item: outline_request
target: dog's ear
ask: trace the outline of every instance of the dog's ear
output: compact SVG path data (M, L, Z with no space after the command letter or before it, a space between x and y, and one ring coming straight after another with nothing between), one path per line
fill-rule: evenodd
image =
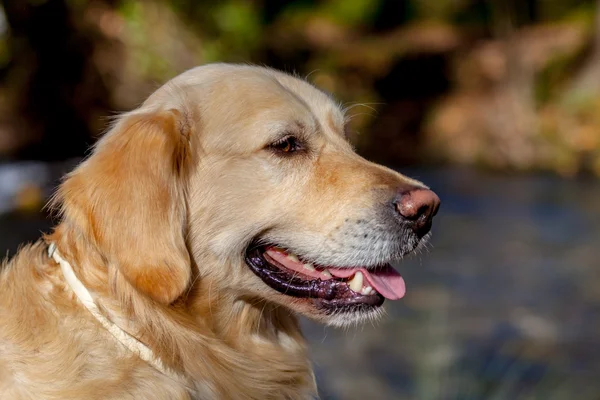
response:
M188 286L191 274L190 258L185 241L186 229L186 181L193 167L192 134L193 128L183 114L176 110L142 114L130 114L124 117L100 140L93 153L63 184L60 190L63 212L77 210L77 219L83 222L87 235L93 238L95 246L109 265L116 267L125 278L137 289L158 302L169 304L178 298Z

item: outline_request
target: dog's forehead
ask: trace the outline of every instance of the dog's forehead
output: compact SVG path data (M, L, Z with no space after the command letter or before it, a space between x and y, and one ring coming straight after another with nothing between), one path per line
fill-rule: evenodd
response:
M339 127L343 127L344 121L344 116L339 104L330 96L309 83L305 80L277 71L271 71L280 84L300 97L309 107L314 115L318 116L320 120L326 121L330 124L332 123Z
M210 64L189 70L175 78L152 95L149 100L161 103L175 99L193 103L200 108L200 115L204 114L203 122L215 126L233 125L237 122L249 123L254 120L273 124L289 122L308 125L317 124L339 134L343 130L344 116L338 104L328 95L302 79L279 71L257 66L222 64ZM185 98L172 95L174 91L185 91Z

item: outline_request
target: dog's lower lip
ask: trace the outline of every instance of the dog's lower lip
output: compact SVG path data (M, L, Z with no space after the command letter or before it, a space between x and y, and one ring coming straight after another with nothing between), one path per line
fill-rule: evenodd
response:
M378 307L382 305L385 299L382 295L376 292L368 295L362 295L351 290L345 281L334 279L323 280L319 279L304 279L291 271L287 271L274 265L267 260L264 253L267 246L250 245L246 252L246 262L250 269L269 286L283 294L298 298L306 298L312 300L318 308L329 310L342 308L351 309L355 306L363 309L367 307Z

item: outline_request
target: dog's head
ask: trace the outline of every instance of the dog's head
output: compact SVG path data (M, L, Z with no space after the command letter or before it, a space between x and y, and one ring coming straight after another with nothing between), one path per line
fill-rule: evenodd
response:
M243 302L253 298L276 303L323 322L338 325L374 316L385 299L400 299L404 294L404 281L389 264L420 247L428 238L431 223L440 203L438 197L421 183L357 156L345 136L345 114L329 96L302 80L265 68L216 64L189 70L155 92L139 109L123 116L98 144L91 156L73 173L60 190L64 210L75 215L109 267L115 269L140 293L166 305L190 294L200 282L211 281L213 290L227 293Z

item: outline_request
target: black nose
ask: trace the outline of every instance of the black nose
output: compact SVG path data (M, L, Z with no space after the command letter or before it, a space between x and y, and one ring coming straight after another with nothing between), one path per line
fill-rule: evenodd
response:
M433 217L438 211L440 204L440 199L433 191L423 188L413 188L398 193L394 202L396 210L403 219L410 224L413 231L420 237L424 236L430 229Z

